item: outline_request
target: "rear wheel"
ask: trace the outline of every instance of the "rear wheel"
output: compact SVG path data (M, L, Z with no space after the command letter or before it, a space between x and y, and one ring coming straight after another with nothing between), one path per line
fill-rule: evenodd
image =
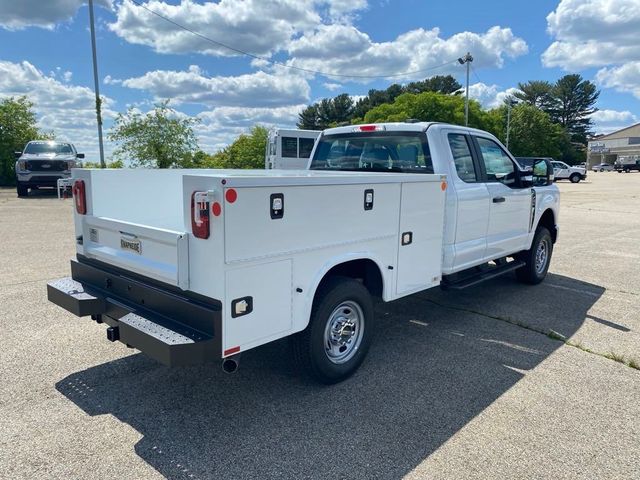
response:
M310 322L306 329L293 337L293 350L296 361L310 376L321 383L334 384L347 378L355 372L366 356L374 334L374 323L373 302L368 290L359 281L346 277L335 277L328 280L317 293L312 310Z
M17 196L20 197L24 197L28 196L28 187L19 183L18 183L16 188L17 190Z
M572 183L576 183L580 182L581 179L579 174L572 174L569 179Z
M543 281L547 274L551 259L553 250L553 243L551 235L548 229L544 227L539 227L536 232L530 250L521 253L520 259L525 261L525 265L515 271L518 280L524 283L533 284L537 284Z
M624 171L626 173L630 173L630 169L629 168L625 168Z

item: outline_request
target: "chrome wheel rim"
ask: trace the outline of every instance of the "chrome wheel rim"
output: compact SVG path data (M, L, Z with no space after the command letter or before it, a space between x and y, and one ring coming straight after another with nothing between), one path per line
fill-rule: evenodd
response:
M364 314L362 309L356 302L350 301L344 301L334 309L329 318L326 325L324 335L324 342L325 352L329 360L335 364L341 364L350 360L357 352L362 342L365 324L364 323Z
M549 244L547 239L543 239L538 245L535 256L535 265L536 273L539 274L543 273L546 267L548 261L549 255Z

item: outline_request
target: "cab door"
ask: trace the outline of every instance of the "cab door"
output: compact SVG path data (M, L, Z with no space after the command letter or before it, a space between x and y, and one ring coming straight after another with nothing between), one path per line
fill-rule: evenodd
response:
M481 263L485 256L487 244L487 234L491 202L489 192L483 180L481 171L471 137L466 133L455 130L444 130L451 155L451 173L449 181L454 182L453 196L451 203L456 206L448 211L455 213L447 223L448 228L453 227L453 232L446 231L445 243L449 243L453 240L452 248L445 244L445 256L444 269L454 271L459 271Z
M487 246L485 259L490 260L509 255L527 248L530 224L530 216L532 197L532 188L519 188L516 171L517 165L505 150L494 140L486 137L474 136L474 141L480 162L485 183L489 193L490 200L489 217L487 233Z
M554 178L559 179L565 179L569 178L570 172L569 166L565 164L562 162L552 162L554 169Z

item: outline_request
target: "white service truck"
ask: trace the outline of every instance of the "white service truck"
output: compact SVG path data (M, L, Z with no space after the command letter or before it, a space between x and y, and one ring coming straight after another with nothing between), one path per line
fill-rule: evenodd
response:
M294 129L274 128L268 132L265 156L265 169L306 169L316 140L322 131Z
M107 339L123 342L170 366L221 359L226 372L236 370L240 352L291 335L296 359L315 379L334 384L352 374L363 361L375 332L373 297L389 302L438 285L456 290L514 270L518 279L534 285L545 278L558 232L559 193L552 181L552 168L547 159L522 167L495 137L480 130L438 123L391 123L333 128L323 132L316 144L307 171L171 170L73 170L77 259L71 260L71 276L48 283L48 299L75 314L108 324Z

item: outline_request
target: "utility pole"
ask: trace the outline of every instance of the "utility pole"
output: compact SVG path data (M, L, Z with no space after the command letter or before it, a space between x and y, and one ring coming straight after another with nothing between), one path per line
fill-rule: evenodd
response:
M513 97L509 96L505 101L507 108L507 118L506 141L506 148L509 149L510 129L510 123L511 111L513 107L516 102Z
M465 126L468 126L469 100L469 85L470 63L474 60L469 51L465 56L458 59L458 62L462 65L466 64L466 87L465 110Z
M100 158L100 164L101 168L105 168L106 166L104 158L103 137L102 128L101 105L101 101L99 91L99 83L97 63L96 45L94 21L94 15L93 0L89 0L88 5L89 5L90 27L92 45L93 67L95 89L96 105L96 110L98 129L99 150Z

